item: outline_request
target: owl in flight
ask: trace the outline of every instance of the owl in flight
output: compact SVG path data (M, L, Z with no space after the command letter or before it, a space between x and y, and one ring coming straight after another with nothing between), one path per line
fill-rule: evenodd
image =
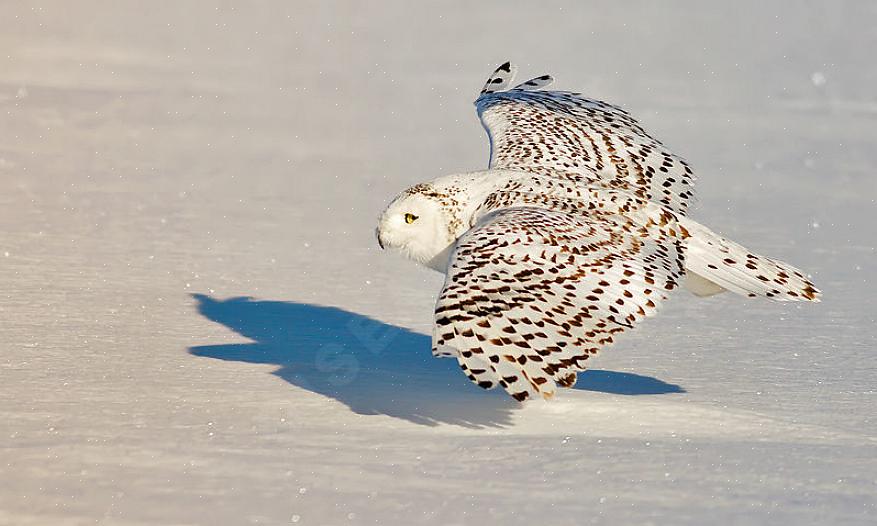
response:
M545 90L553 78L544 75L511 87L516 68L505 62L489 78L474 105L490 140L489 170L451 175L413 186L399 194L381 214L376 232L380 247L394 250L447 276L434 308L433 355L456 358L463 372L481 388L500 386L518 401L539 395L550 399L558 386L571 387L589 358L654 311L680 284L699 297L727 291L749 297L763 297L778 301L819 301L819 292L801 271L785 263L756 254L686 217L695 179L687 162L670 151L622 108L570 92Z

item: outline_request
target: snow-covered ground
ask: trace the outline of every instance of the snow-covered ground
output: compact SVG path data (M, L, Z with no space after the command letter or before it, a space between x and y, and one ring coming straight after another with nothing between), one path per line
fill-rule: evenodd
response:
M543 1L516 8L504 3L140 2L5 2L0 15L0 525L116 524L874 524L877 520L877 176L877 5L867 2L603 2L589 6ZM510 58L525 74L553 73L559 85L623 105L694 165L700 178L697 219L762 253L784 259L812 273L825 298L819 305L777 305L724 295L701 301L681 292L655 317L599 357L577 387L552 403L519 404L470 384L452 362L429 357L430 310L442 278L378 249L372 234L377 214L396 192L418 181L486 166L487 144L471 104L491 68Z

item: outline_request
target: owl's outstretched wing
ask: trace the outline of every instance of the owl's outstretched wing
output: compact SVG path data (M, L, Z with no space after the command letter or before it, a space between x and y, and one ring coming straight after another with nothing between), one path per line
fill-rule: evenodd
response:
M685 160L672 153L659 141L646 132L637 120L619 107L570 92L540 90L553 80L548 76L539 77L510 89L515 68L506 62L491 76L475 103L481 121L490 139L490 168L518 169L554 177L565 174L585 175L592 185L627 191L640 198L658 203L677 213L685 213L693 195L693 173Z
M490 212L460 239L452 255L445 283L436 305L433 341L436 356L456 356L465 374L484 389L500 385L512 396L520 401L539 393L548 398L555 392L556 384L571 385L591 355L612 342L616 334L633 327L640 319L653 313L668 291L674 289L682 276L681 234L666 223L666 213L644 225L622 215L592 213L587 215L530 207L512 207ZM673 235L660 234L658 223Z

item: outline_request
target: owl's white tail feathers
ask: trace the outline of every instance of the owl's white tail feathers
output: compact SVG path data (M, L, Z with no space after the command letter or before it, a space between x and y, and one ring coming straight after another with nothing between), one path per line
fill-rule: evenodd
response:
M684 225L691 235L686 242L685 268L688 274L686 285L688 289L696 295L707 296L726 290L748 297L764 297L777 301L819 301L821 293L801 271L783 262L755 254L744 247L717 234L697 223L687 220Z

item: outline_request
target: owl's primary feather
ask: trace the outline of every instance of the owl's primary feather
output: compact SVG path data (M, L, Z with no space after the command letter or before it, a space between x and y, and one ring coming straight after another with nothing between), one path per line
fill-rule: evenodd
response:
M617 107L564 92L540 91L553 80L547 74L512 88L515 68L506 62L490 77L476 104L491 139L491 170L444 177L404 190L383 212L377 232L379 242L447 275L435 309L433 352L438 356L455 356L467 377L483 388L501 386L518 401L537 395L551 397L559 386L571 386L589 358L657 309L668 293L683 284L698 296L725 291L782 301L819 300L819 291L802 272L782 262L758 255L685 216L692 193L693 176L687 164L644 131L638 122Z

